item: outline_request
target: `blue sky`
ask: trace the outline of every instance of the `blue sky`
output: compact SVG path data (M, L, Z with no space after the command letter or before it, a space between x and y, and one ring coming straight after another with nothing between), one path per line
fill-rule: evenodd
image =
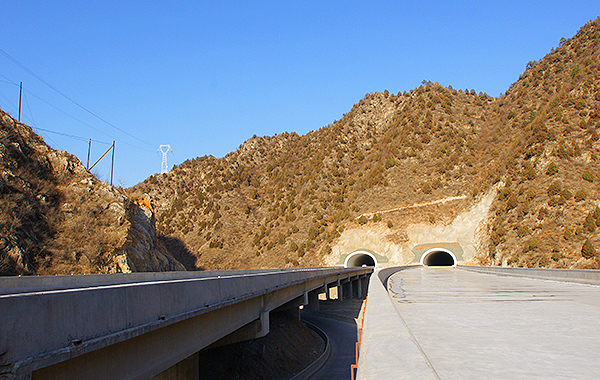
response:
M100 157L112 141L116 140L114 183L131 186L160 171L161 157L157 151L160 144L170 144L174 152L168 154L169 166L203 155L225 156L253 135L269 135L292 131L303 134L334 122L368 93L388 90L394 93L417 88L424 79L463 89L467 88L497 96L518 79L528 61L538 60L559 44L560 37L571 38L583 24L600 16L600 2L596 1L301 1L152 1L22 1L5 2L0 32L0 108L17 117L19 82L24 82L22 121L32 126L52 147L69 151L86 163L88 145L86 140L92 138L92 161ZM105 180L109 179L110 159L103 159L95 173Z

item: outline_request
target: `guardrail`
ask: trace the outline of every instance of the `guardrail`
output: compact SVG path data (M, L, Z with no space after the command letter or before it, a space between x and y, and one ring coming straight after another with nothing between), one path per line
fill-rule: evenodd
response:
M600 270L580 269L557 269L535 268L507 267L489 267L471 266L459 265L457 268L464 270L488 274L523 277L555 281L579 283L583 284L600 285Z

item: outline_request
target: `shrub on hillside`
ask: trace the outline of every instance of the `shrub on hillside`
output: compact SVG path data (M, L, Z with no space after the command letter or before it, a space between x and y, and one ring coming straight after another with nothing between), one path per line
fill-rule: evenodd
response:
M569 240L572 236L573 233L572 232L568 227L565 227L564 230L563 237L565 240Z
M533 238L528 242L526 243L523 250L525 251L523 252L527 252L535 250L539 248L540 244L539 240L537 238Z
M562 190L562 186L561 182L557 181L554 181L548 188L547 190L547 194L552 197L553 196L560 194L561 190Z
M526 200L531 200L535 198L537 194L537 190L534 188L530 188L526 193Z
M588 231L593 232L597 229L596 219L594 218L592 213L589 213L586 218L584 222L584 226Z
M546 172L547 175L552 176L558 173L559 170L557 165L553 162L548 165Z
M568 200L572 198L573 196L572 192L567 189L563 189L561 192L561 198Z
M591 171L587 170L585 170L582 175L582 178L586 181L590 182L594 182L595 177Z
M585 258L590 259L596 256L597 252L596 252L595 248L588 238L583 245L581 251L582 256Z
M585 200L587 195L584 190L579 190L575 195L575 201L579 202Z

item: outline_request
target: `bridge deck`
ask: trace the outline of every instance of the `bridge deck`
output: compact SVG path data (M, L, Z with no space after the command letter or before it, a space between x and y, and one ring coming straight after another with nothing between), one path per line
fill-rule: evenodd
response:
M390 298L381 294L385 290L373 275L369 292L369 307L377 308L373 301L391 303L395 313L387 309L387 316L383 321L367 311L364 350L365 354L359 363L359 378L395 379L406 378L457 379L471 378L486 379L575 378L580 379L597 378L600 374L600 363L597 359L600 348L600 287L596 286L476 273L454 268L413 268L399 272L392 276L388 285ZM378 334L394 334L386 344L388 363L372 363ZM369 319L382 325L376 328Z

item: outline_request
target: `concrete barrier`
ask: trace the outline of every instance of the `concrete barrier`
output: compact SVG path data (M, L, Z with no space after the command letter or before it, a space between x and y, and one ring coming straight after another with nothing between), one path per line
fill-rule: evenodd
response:
M459 269L489 274L509 276L514 276L564 282L569 282L596 285L600 285L600 270L576 269L556 269L534 268L506 267L485 267L458 265Z
M363 322L362 339L359 358L357 379L392 379L397 378L400 370L405 378L432 379L436 377L430 366L424 360L419 347L403 320L396 310L382 281L386 282L391 275L401 270L409 269L412 267L395 267L376 270L375 275L370 277L368 292L368 301Z
M296 300L308 300L308 292L357 276L368 276L373 270L369 268L323 268L315 269L203 272L145 273L109 275L12 277L0 278L0 370L14 378L150 378L207 346L257 320L263 320L266 313Z

